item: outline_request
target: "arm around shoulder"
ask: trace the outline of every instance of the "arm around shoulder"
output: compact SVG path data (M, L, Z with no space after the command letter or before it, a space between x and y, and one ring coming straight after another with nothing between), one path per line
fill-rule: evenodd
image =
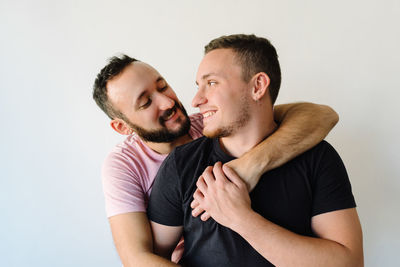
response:
M298 103L293 103L277 105L274 108L274 119L278 122L283 126L289 122L293 119L300 120L299 124L306 124L305 130L312 133L315 131L324 136L321 140L332 130L339 120L338 114L330 107L326 105L312 103L306 102L300 102Z
M250 191L254 188L262 174L270 170L280 166L308 150L323 140L338 121L338 114L329 106L310 103L292 103L274 106L274 119L279 122L279 127L275 132L255 147L240 158L227 163L227 166L231 167L246 183Z
M276 167L282 165L293 158L308 150L323 140L336 124L339 118L336 112L328 106L304 102L302 103L295 103L279 105L275 106L274 111L274 119L279 122L279 127L275 133L270 136L268 146L264 147L270 159L270 163L264 168L264 172Z

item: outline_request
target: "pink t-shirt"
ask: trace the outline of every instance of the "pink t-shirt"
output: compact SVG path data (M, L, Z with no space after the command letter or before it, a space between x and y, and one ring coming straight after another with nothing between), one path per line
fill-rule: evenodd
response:
M146 212L149 197L154 180L160 166L167 155L158 153L149 148L135 133L126 138L123 142L117 145L105 160L102 170L102 177L107 217L130 212ZM196 139L202 136L203 125L201 114L194 114L190 116L191 126L189 133L192 138Z

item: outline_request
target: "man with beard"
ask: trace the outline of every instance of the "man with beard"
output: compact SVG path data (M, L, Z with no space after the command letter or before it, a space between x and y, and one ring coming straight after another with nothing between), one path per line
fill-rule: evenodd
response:
M126 140L116 146L104 162L102 173L107 212L115 244L124 266L143 266L155 264L166 266L175 264L152 253L153 252L152 235L146 213L147 204L155 176L162 162L175 147L189 142L202 136L203 127L201 114L187 115L182 105L172 89L161 75L149 65L124 55L120 57L113 57L98 75L94 85L93 96L97 104L111 119L111 127L120 134L127 135ZM261 174L285 162L320 142L337 122L337 114L328 107L307 103L279 105L275 110L275 119L281 123L277 131L251 152L238 159L227 163L244 179L250 191L255 185ZM195 212L203 212L199 206ZM172 259L177 261L179 254Z
M249 194L246 184L224 163L242 156L274 132L278 125L274 120L273 106L279 91L281 79L280 67L276 51L267 39L249 35L231 35L218 38L210 42L205 49L205 55L199 66L196 78L198 91L191 104L203 114L204 137L176 148L164 161L156 177L149 203L148 214L152 226L155 252L168 258L176 243L183 233L185 241L185 248L181 263L185 266L363 266L362 233L349 180L341 159L331 145L324 141L280 167L263 174L253 191ZM213 218L206 221L204 217L192 212L193 200Z

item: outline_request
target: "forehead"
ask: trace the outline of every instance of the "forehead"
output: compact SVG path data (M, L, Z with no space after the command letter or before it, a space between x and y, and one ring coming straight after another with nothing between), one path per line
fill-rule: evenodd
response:
M134 62L129 65L119 74L107 82L107 86L109 98L114 102L118 102L122 99L127 97L131 98L139 94L144 90L155 84L160 75L154 68L147 64L143 62Z
M117 85L120 87L130 87L139 88L144 87L150 83L154 83L160 76L157 70L147 64L143 62L134 62L129 65L118 75L109 81L109 87L116 87Z
M210 75L210 74L218 76L221 75L221 76L232 75L236 74L241 73L241 66L237 63L236 56L235 52L231 49L217 49L209 52L205 55L200 64L198 70L196 77L198 81L202 79L205 75Z

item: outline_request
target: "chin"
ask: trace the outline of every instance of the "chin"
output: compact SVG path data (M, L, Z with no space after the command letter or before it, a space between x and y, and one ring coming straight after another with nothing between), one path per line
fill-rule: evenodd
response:
M207 129L207 127L204 127L203 130L203 135L209 138L213 138L212 136L214 135L212 130Z
M206 127L204 127L203 131L203 135L209 138L217 138L228 137L232 135L234 133L235 129L233 126L220 126L220 127L215 129L211 129Z
M208 129L204 128L203 131L203 135L209 138L217 138L221 137L221 130L219 129Z

